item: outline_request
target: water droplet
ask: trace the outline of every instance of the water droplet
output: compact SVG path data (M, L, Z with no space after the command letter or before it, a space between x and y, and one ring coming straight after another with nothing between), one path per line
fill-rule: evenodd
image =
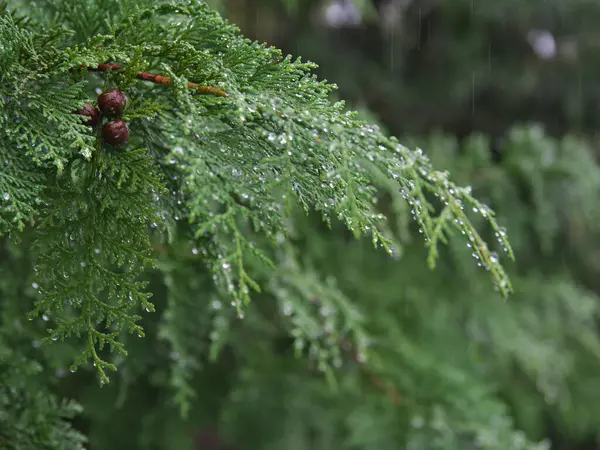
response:
M425 424L425 420L420 416L416 416L412 418L411 422L411 426L414 428L418 429L422 428Z
M92 155L92 151L90 148L86 147L81 150L81 152L82 156L86 159L88 160L90 159Z
M366 362L366 355L364 352L358 351L360 352L357 352L356 358L359 363L363 363Z
M288 302L285 302L282 306L282 310L283 314L287 316L291 316L293 312L293 307L292 303Z

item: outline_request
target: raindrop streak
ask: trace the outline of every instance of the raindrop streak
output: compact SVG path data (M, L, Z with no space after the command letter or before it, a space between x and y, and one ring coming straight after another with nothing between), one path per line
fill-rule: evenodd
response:
M390 71L394 73L394 49L395 21L392 21L392 23L390 29ZM419 27L420 25L420 20L419 22Z
M472 90L471 94L472 98L471 97L472 109L472 113L474 116L475 106L475 72L473 72L472 75Z
M422 33L421 29L422 25L422 9L423 8L419 7L418 12L418 27L417 36L419 37L417 40L417 49L420 50L421 48L421 41L420 37Z

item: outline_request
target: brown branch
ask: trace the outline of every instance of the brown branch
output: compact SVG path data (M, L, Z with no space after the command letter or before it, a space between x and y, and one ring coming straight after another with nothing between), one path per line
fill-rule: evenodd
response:
M355 347L348 341L344 340L341 345L350 353L353 360L361 370L369 379L372 385L384 393L394 404L398 406L402 404L402 397L399 391L393 386L388 385L376 374L369 370L361 359Z
M401 393L394 386L387 384L376 374L369 369L361 358L357 349L349 340L343 339L341 342L341 347L349 353L354 362L364 374L368 377L371 384L386 395L396 406L400 406L403 402ZM314 304L319 304L317 297L310 300Z
M198 94L209 94L221 97L229 97L228 93L220 89L213 86L200 85L196 83L188 82L188 89L195 89ZM146 72L141 72L136 75L136 78L145 81L149 81L157 84L166 85L171 85L172 81L170 77L166 77L161 75L156 75ZM85 68L89 71L99 72L111 70L117 71L122 69L122 66L118 64L100 64L96 67L86 67L83 65L80 67ZM68 70L72 72L72 69Z

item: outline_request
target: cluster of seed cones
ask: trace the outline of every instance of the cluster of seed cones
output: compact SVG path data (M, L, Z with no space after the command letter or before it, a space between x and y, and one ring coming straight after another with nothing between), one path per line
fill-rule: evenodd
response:
M119 89L112 89L102 92L97 99L97 108L91 104L86 104L81 110L76 113L90 118L84 123L89 126L94 127L101 123L104 116L110 120L102 126L101 133L103 141L112 146L120 146L125 144L129 138L129 129L126 123L119 119L126 105L126 97Z

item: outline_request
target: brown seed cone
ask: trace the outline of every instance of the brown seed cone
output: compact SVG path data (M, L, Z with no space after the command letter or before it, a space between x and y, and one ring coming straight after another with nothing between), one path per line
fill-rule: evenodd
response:
M90 117L84 124L91 127L95 126L99 123L100 119L100 115L98 110L94 106L90 104L86 104L81 110L76 112L76 113L80 115Z
M129 129L126 123L121 120L116 120L107 123L103 126L101 132L103 140L108 144L112 146L119 146L123 145L128 142L129 136Z
M103 92L99 95L97 100L98 106L102 114L107 117L115 117L120 115L123 111L125 107L126 103L126 99L124 94L120 90L116 89L112 89Z

